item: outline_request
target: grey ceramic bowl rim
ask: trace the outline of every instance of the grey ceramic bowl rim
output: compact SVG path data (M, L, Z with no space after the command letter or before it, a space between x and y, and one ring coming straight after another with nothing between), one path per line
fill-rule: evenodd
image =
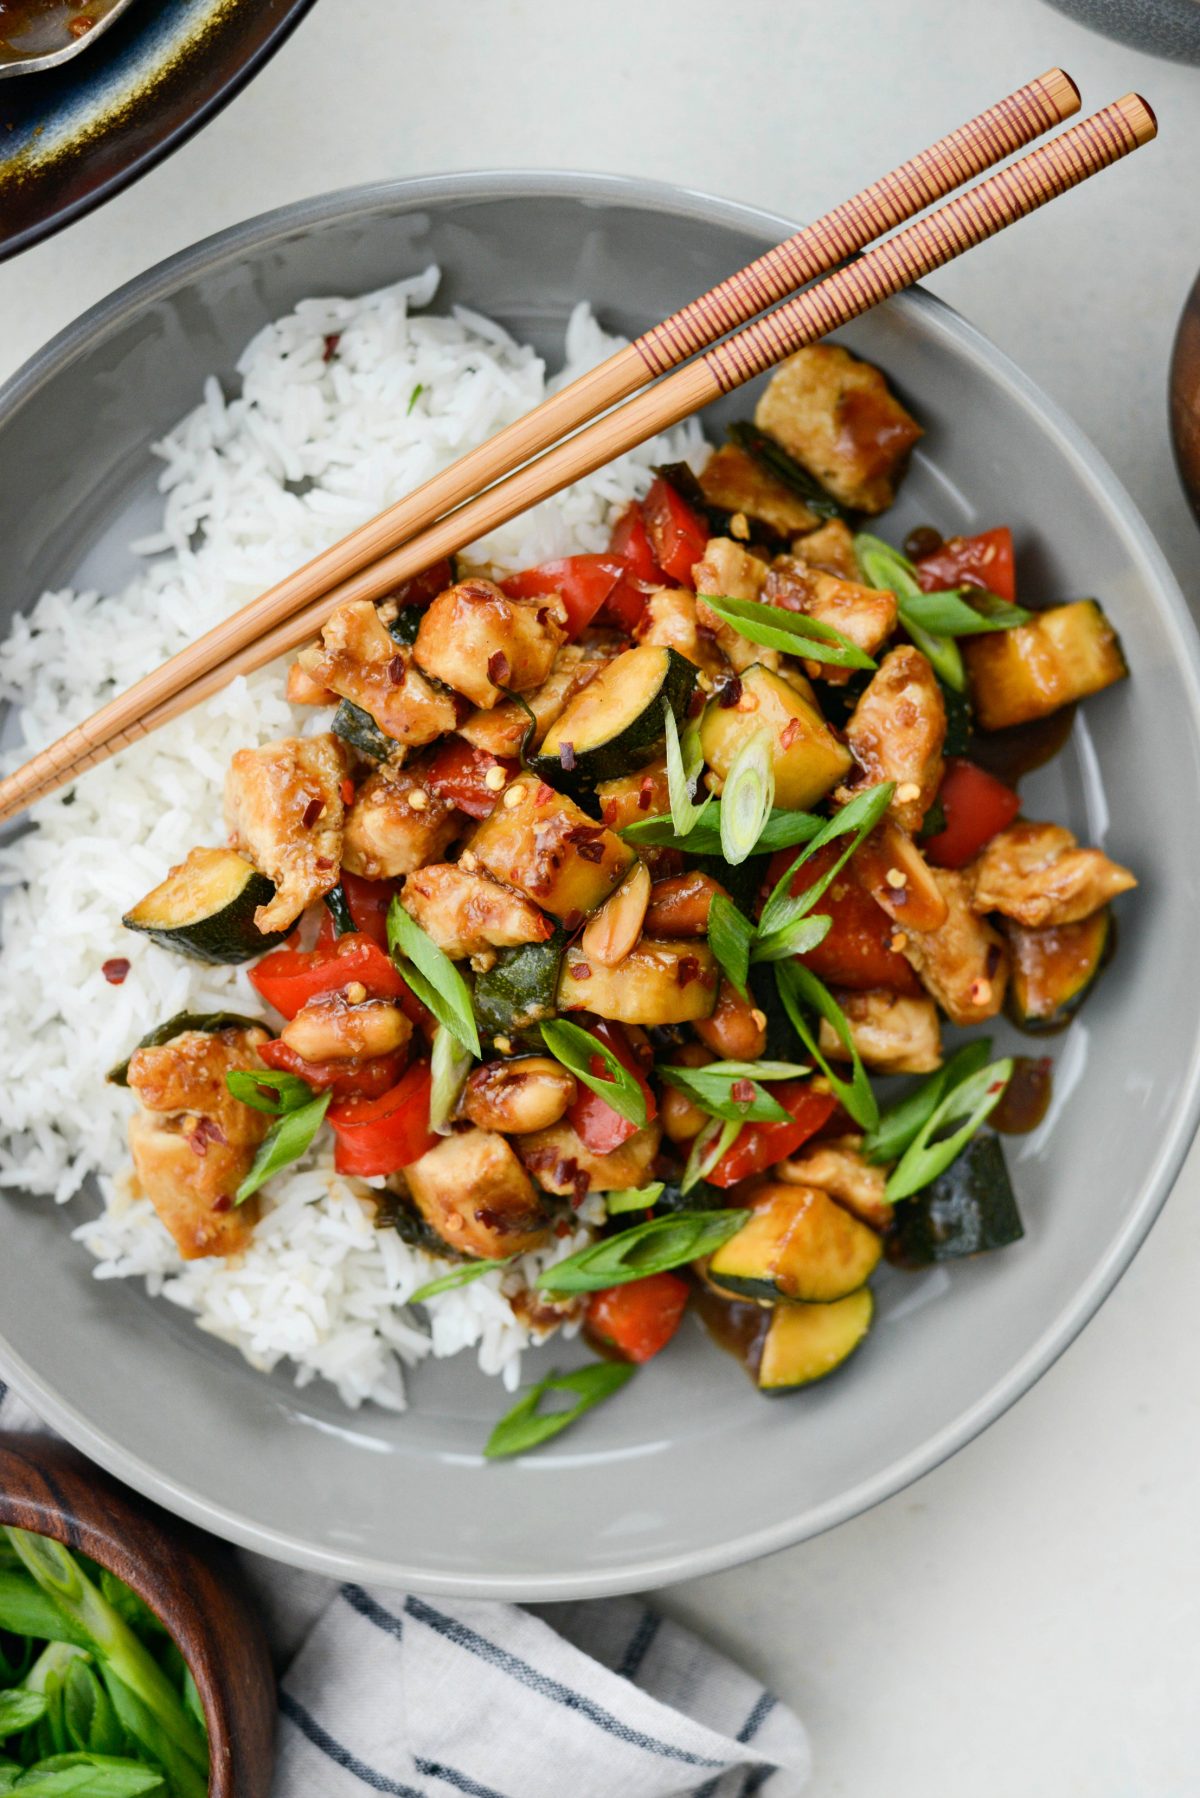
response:
M1200 1122L1200 1044L1197 1040L1175 1112L1124 1226L1103 1260L1025 1355L949 1427L832 1501L715 1546L654 1557L580 1576L475 1578L315 1547L302 1538L253 1524L161 1472L96 1429L0 1339L0 1369L44 1419L100 1465L167 1508L241 1546L334 1577L490 1599L526 1601L566 1600L663 1585L726 1569L806 1540L873 1507L940 1465L995 1421L1047 1371L1091 1319L1133 1259L1166 1200ZM569 198L585 204L624 203L767 234L778 241L796 229L794 220L697 190L636 178L585 172L500 169L367 183L290 204L225 229L136 276L59 333L0 389L0 424L44 383L120 323L197 274L210 272L244 253L334 220L400 205L410 208L452 200ZM1189 691L1191 728L1200 739L1200 641L1175 578L1133 501L1085 434L1002 351L945 303L919 288L888 302L893 307L914 308L923 325L971 356L1036 415L1047 440L1078 467L1111 510L1155 588Z

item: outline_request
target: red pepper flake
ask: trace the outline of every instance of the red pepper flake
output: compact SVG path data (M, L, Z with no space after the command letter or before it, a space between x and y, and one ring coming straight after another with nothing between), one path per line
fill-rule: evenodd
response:
M122 984L130 972L131 964L127 958L110 958L101 965L101 972L106 981L111 985L118 986Z
M603 841L588 839L579 842L576 846L577 852L580 858L597 865L603 860L604 850Z
M398 654L389 659L386 670L390 684L397 686L403 684L405 676L405 662L402 655Z
M326 872L333 868L334 864L329 858L317 858L316 866L319 871Z
M697 686L692 693L689 700L687 713L688 719L695 718L703 710L706 700L704 691Z
M577 930L583 921L583 912L577 909L572 909L562 917L561 922L565 931L570 934Z
M741 680L737 676L733 676L722 688L718 696L718 705L724 709L731 709L737 706L741 698L743 689Z
M575 1208L579 1207L587 1196L590 1189L590 1178L588 1172L584 1169L577 1169L573 1181L573 1189L572 1204Z
M616 801L610 800L604 802L602 808L602 814L605 825L611 827L615 822L618 815L619 808ZM639 797L639 807L643 806Z
M348 776L341 783L340 791L343 804L348 807L352 804L355 796L355 784Z
M781 734L780 742L783 750L789 750L801 731L801 724L799 719L791 718Z
M571 1227L566 1220L561 1218L554 1224L554 1233L557 1238L561 1239L569 1234Z
M317 796L308 801L302 815L302 824L305 829L309 829L318 821L325 809L325 801Z
M552 788L544 782L539 782L534 794L534 803L540 806L546 805L555 796Z
M585 962L580 961L573 964L571 970L573 977L580 980L591 979L592 971L590 965ZM602 1068L605 1064L601 1063Z
M697 958L690 956L683 956L678 963L676 971L676 981L679 986L684 987L700 975L700 964Z
M210 1141L225 1145L227 1138L225 1133L214 1120L202 1116L198 1120L194 1129L188 1137L189 1146L198 1157L205 1158Z
M508 681L511 671L509 660L503 651L496 651L488 658L487 669L488 678L494 685L501 686Z
M755 1095L754 1082L748 1078L739 1078L732 1083L731 1090L731 1097L735 1103L750 1103Z
M212 1208L214 1212L221 1213L228 1212L232 1207L232 1201L231 1196L222 1194L214 1202Z
M341 340L341 333L331 333L324 336L323 360L327 363L333 358L336 353Z
M652 776L645 776L642 780L639 789L637 801L638 809L642 811L648 810L652 801L654 788L654 781Z
M574 745L570 741L564 740L560 745L559 754L560 764L565 771L571 771L575 768L576 760Z

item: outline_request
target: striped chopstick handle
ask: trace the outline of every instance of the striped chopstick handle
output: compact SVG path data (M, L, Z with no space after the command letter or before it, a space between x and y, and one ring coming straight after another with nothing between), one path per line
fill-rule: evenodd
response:
M1128 94L897 233L814 286L706 352L700 360L709 368L721 392L727 394L797 350L814 342L1128 154L1157 135L1153 111L1138 94Z
M1024 86L763 255L635 340L633 345L651 375L661 375L838 264L884 234L1077 112L1081 96L1072 79L1056 67Z

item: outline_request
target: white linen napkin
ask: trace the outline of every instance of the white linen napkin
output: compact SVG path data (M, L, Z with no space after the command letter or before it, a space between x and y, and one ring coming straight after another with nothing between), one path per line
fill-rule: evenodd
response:
M273 1798L346 1798L372 1791L411 1798L623 1798L795 1798L809 1781L808 1737L799 1719L752 1678L688 1632L631 1598L535 1607L421 1596L334 1582L243 1553L242 1568L258 1596L281 1677L279 1750ZM35 1415L0 1380L0 1429L40 1428Z

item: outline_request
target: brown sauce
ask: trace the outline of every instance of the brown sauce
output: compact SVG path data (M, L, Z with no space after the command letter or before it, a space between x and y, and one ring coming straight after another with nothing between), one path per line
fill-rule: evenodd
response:
M999 1132L1006 1134L1024 1134L1032 1131L1045 1117L1052 1097L1053 1063L1049 1057L1016 1056L1014 1060L1014 1070L1007 1089L989 1119L991 1126Z
M751 1379L756 1379L763 1346L772 1315L771 1308L720 1297L705 1282L697 1280L693 1300L695 1308L711 1338L723 1349L734 1356L750 1375Z
M1076 707L1068 704L1046 718L1003 730L973 733L968 746L968 758L1009 785L1017 785L1022 777L1048 762L1062 750L1070 734Z
M22 56L49 54L65 47L85 35L95 25L98 11L106 11L107 7L97 8L95 4L79 4L77 0L0 0L0 47Z

